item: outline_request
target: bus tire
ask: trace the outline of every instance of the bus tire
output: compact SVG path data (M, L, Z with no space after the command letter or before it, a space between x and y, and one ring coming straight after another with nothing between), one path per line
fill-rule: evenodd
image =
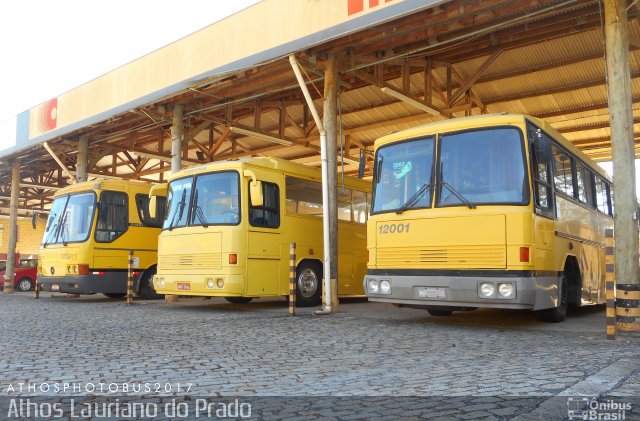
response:
M254 297L243 297L232 296L228 297L224 297L229 303L238 304L246 304L252 301Z
M104 293L102 294L109 298L122 298L126 296L126 293Z
M438 308L433 308L427 307L427 312L432 316L439 317L450 316L453 312L455 310L450 309Z
M318 305L321 301L322 287L322 274L320 266L317 263L308 261L303 261L298 266L296 272L296 307L309 307Z
M153 278L156 273L156 267L152 267L144 272L141 276L139 287L137 295L144 299L162 299L165 295L157 294L153 286Z
M565 269L562 274L560 283L561 287L560 295L559 299L561 304L558 307L550 308L538 311L538 316L542 321L552 323L559 323L564 321L566 317L569 305L568 302L569 289L567 273Z

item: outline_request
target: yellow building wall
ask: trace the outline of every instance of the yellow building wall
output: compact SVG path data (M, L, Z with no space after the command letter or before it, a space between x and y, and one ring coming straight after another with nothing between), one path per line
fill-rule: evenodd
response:
M22 257L33 254L38 254L39 246L41 242L44 230L44 223L40 222L35 230L32 227L31 219L18 219L18 238L16 250ZM9 234L9 218L0 218L0 254L5 254L8 252Z

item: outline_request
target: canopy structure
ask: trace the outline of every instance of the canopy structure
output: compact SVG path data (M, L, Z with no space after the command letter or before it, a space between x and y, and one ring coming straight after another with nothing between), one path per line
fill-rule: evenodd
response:
M341 155L337 160L346 173L356 173L358 149L371 149L375 138L418 124L460 116L502 112L526 113L546 120L595 160L611 160L611 153L602 6L599 1L552 0L532 2L527 0L472 1L376 0L266 0L20 114L16 147L0 152L0 209L7 215L11 176L10 161L20 159L20 215L28 214L31 209L47 210L54 192L72 182L81 153L80 140L88 141L88 174L92 176L161 181L170 169L172 132L177 104L182 110L182 166L246 156L274 156L311 165L320 165L319 135L288 59L293 52L304 74L316 107L322 112L325 66L329 54L337 57L339 76L338 126ZM640 136L640 29L636 4L628 10L635 143Z

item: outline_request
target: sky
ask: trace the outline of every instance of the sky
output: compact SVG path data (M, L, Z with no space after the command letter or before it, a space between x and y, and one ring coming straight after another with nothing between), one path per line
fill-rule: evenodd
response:
M16 115L37 105L85 83L135 59L175 41L255 3L260 0L183 0L178 2L163 0L118 0L98 1L76 0L0 0L0 101L0 151L15 145Z

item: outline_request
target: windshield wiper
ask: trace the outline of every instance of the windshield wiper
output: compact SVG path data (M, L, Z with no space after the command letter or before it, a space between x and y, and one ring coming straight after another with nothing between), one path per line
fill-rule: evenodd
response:
M60 233L63 245L66 247L68 244L67 239L66 241L65 232L68 236L68 227L66 224L68 213L65 213L61 222L60 227Z
M396 211L396 214L400 214L406 210L414 205L431 187L431 183L425 183Z
M202 209L198 204L198 195L199 191L197 189L194 193L193 203L192 204L191 209L195 214L201 222L203 227L207 228L208 226L208 222L207 224L206 218Z
M176 221L176 216L178 220L178 221L182 218L183 212L186 205L185 200L186 202L186 189L183 189L181 199L178 205L179 210L175 212L173 217L168 227L169 230L172 230Z
M470 209L475 209L476 205L472 203L468 200L460 193L456 190L448 183L444 181L441 181L441 185L446 188L457 198L463 203Z

